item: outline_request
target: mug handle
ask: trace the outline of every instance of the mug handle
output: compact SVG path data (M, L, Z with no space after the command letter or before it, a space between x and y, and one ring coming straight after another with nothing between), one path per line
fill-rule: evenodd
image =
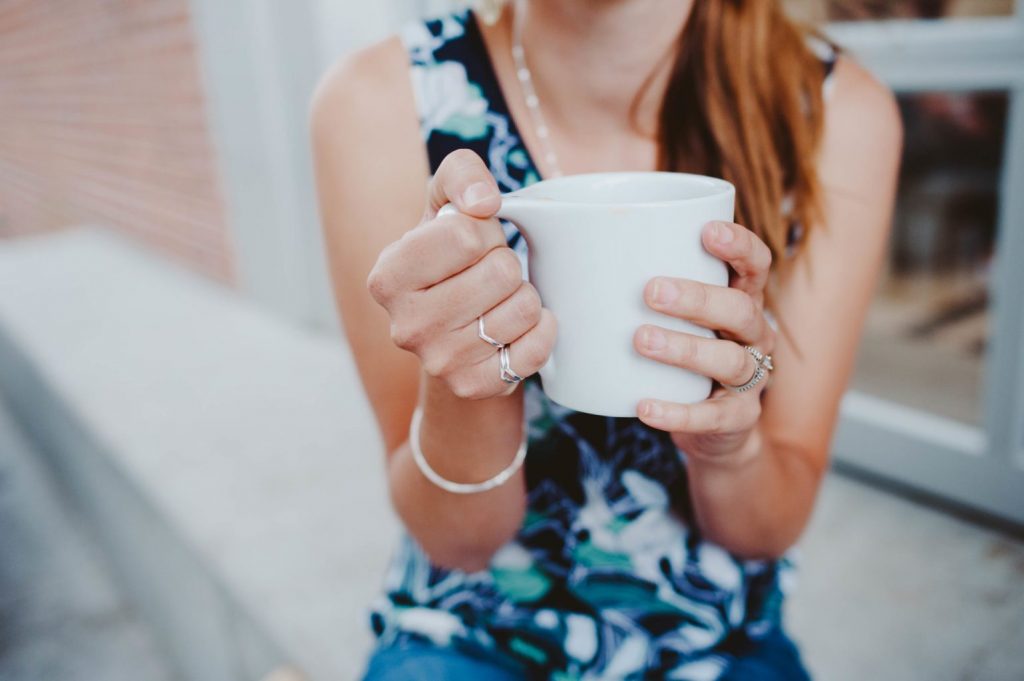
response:
M545 363L538 371L543 381L549 383L555 380L555 372L554 351L552 351ZM501 195L502 201L502 206L494 216L502 219L507 220L516 226L525 237L525 232L516 221L502 214L507 199L520 200L516 197L510 197L506 194ZM459 214L457 207L453 204L449 202L444 204L437 212L438 217L455 214ZM529 281L528 272L525 280ZM541 295L541 302L543 306L543 298Z

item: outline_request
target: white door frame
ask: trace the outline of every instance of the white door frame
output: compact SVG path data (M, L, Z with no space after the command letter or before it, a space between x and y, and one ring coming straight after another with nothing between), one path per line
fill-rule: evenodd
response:
M369 3L353 3L336 0L189 0L206 98L207 116L216 153L240 289L263 306L296 321L337 331L338 327L325 256L314 185L308 131L308 110L315 84L332 63L350 51L385 36L416 12L415 0L391 0Z

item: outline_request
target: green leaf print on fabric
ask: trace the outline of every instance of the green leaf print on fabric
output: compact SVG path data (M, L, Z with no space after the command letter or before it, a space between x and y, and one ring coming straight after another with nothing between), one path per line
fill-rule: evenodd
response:
M631 523L628 519L621 517L616 517L608 522L606 526L609 531L615 534L619 533Z
M515 603L530 602L540 598L547 594L551 587L550 577L542 572L537 566L529 552L516 542L511 542L502 547L493 557L489 572L497 589Z
M535 567L531 565L528 569L503 568L493 567L490 571L497 589L513 601L519 603L534 601L546 595L551 586L550 579Z
M608 607L622 607L628 604L629 608L649 614L665 614L686 615L683 611L671 604L658 598L655 586L623 574L588 574L572 587L572 591L580 598L597 608Z
M465 66L457 61L427 61L410 66L410 76L423 130L441 131L466 141L486 138L491 132L491 126L488 120L488 101L479 85L470 81Z
M509 647L512 651L521 656L531 660L540 665L544 665L547 661L548 657L544 650L519 637L515 637L509 640Z
M525 514L522 524L522 528L527 529L538 523L547 522L547 516L533 509L528 509Z
M472 83L467 83L468 94L464 109L453 114L438 126L438 130L457 136L465 140L481 139L487 135L489 127L485 117L481 114L486 108L486 102L479 87ZM481 113L476 112L481 109Z
M632 567L630 557L625 554L609 552L598 547L588 540L577 545L574 550L573 555L576 562L591 568L607 568L630 571Z
M556 671L550 677L551 681L578 681L580 678L578 674L571 673L562 671Z
M511 150L507 157L507 161L509 164L519 168L526 168L528 165L528 158L524 150L520 148Z

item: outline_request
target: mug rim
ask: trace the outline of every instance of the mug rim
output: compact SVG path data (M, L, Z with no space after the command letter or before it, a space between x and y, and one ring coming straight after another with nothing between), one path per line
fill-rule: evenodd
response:
M707 175L669 171L613 171L580 173L544 179L522 188L503 195L503 197L513 197L520 200L535 200L550 204L577 206L613 205L618 206L664 206L676 204L683 204L720 198L724 196L735 197L735 186L727 180ZM632 180L644 177L656 177L663 180L675 179L692 182L697 180L713 189L707 193L694 197L637 201L613 201L601 203L596 202L564 199L549 196L543 197L530 196L540 188L564 184L573 184L587 180L602 178Z

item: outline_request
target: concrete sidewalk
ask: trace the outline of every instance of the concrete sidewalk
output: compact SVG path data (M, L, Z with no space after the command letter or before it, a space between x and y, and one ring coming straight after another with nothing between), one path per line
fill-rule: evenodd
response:
M788 603L789 626L817 680L828 681L1015 681L1024 680L1024 541L833 473L827 479L818 500L814 518L800 545L801 566L795 591Z
M182 676L192 681L251 681L285 665L295 665L314 679L346 679L358 673L371 640L365 610L377 591L396 530L383 480L379 437L346 347L335 338L287 324L235 293L184 270L105 230L84 229L2 243L0 254L0 384L16 415L83 516L94 526L121 582L171 651Z
M0 588L0 679L7 681L170 681L174 678L150 631L118 588L99 547L64 502L40 458L13 423L4 400L0 397Z

